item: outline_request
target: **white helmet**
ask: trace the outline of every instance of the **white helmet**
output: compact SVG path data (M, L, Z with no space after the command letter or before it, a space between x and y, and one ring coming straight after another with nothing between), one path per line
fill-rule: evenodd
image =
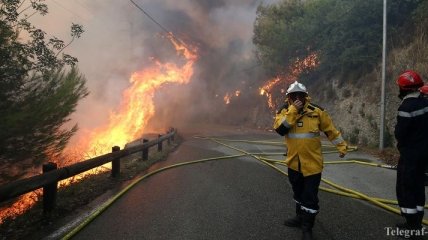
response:
M291 84L287 90L286 95L290 94L291 93L298 92L302 92L308 94L306 87L302 84L296 81L295 82Z

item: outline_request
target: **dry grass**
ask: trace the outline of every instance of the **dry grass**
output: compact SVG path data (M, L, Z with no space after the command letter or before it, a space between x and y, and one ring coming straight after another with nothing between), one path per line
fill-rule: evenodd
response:
M390 69L393 76L397 76L403 71L407 69L412 69L416 71L422 75L423 79L428 80L428 38L426 34L422 31L417 31L420 33L415 37L413 42L409 44L404 48L391 51L389 64L388 68Z

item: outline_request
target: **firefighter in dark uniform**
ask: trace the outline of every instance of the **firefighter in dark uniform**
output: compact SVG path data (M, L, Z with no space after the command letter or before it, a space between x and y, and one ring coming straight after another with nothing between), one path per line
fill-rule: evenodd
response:
M285 221L285 225L291 227L300 227L302 230L302 239L312 239L312 229L315 221L315 217L319 210L318 199L318 190L321 179L321 174L323 167L323 159L321 151L321 144L320 133L325 133L328 139L335 145L339 152L339 157L344 157L347 152L347 145L340 133L334 126L329 114L320 107L311 103L305 86L297 81L290 85L286 93L287 99L287 103L278 112L275 117L274 128L276 132L285 137L287 149L287 154L286 163L288 167L289 180L292 186L294 197L296 204L296 216Z
M423 82L420 76L414 71L407 70L398 77L397 82L400 92L399 97L403 100L398 109L397 118L397 122L395 128L395 136L400 156L397 168L397 172L396 193L402 216L406 219L406 223L396 225L404 229L421 229L421 225L424 213L425 195L425 190L424 183L426 164L428 160L428 100L420 96L419 88L423 86Z

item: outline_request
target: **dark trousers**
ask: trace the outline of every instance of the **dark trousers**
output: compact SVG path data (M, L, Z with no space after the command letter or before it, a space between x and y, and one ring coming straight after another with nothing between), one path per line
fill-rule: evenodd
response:
M293 170L288 167L288 174L289 180L292 186L295 201L296 201L303 207L302 209L306 211L309 209L315 211L319 211L318 198L318 189L320 184L321 178L321 173L308 176L304 177L302 173Z
M403 208L414 209L418 206L424 206L425 202L425 169L426 161L428 161L427 156L421 156L424 151L400 151L400 157L399 162L397 166L397 176L396 189L397 199L400 207Z

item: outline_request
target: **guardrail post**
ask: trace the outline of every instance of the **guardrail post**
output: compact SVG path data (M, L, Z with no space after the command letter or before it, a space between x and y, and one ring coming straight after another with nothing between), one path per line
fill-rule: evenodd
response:
M48 184L43 187L43 213L45 214L50 212L55 208L56 204L57 188L57 183L59 182L53 182L55 183ZM42 169L43 173L46 173L57 169L57 164L51 162L47 162L49 163L43 164Z
M111 176L114 178L119 177L120 173L120 158L117 158L112 160L112 167ZM120 147L119 146L115 146L113 147L112 148L112 152L115 152L120 151Z
M142 159L143 161L148 160L148 154L149 148L147 147L148 148L144 148L142 152ZM147 143L149 140L145 139L143 139L143 144Z
M158 152L161 152L162 150L162 141L159 141L158 144ZM159 140L162 136L160 133L158 136L158 138Z

